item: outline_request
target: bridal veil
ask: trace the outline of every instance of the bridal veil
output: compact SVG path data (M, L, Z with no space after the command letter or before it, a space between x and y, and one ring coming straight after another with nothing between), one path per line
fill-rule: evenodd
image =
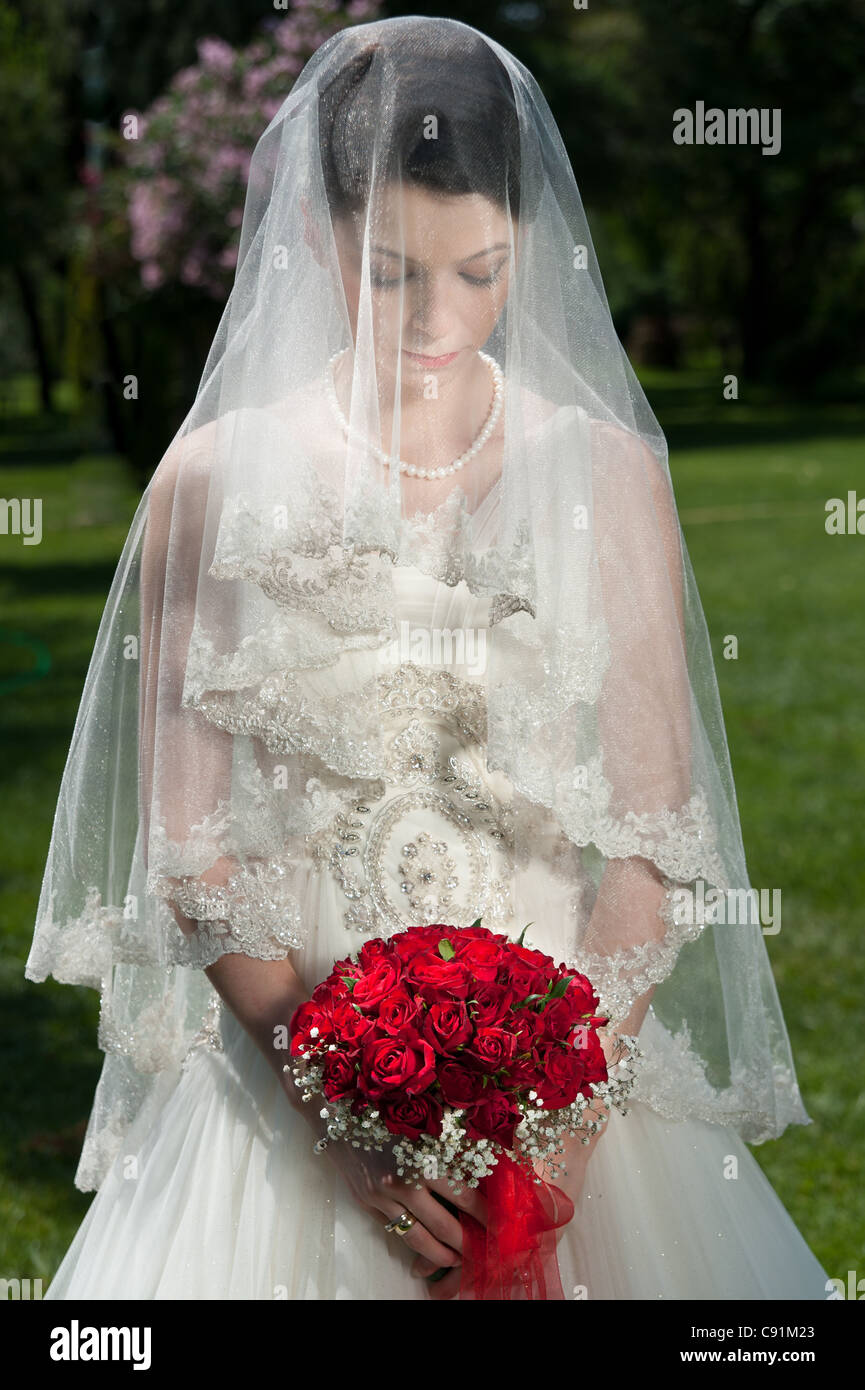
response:
M664 437L616 336L574 173L547 103L531 73L498 44L458 21L409 17L345 28L319 47L259 140L252 157L235 279L192 406L141 498L107 599L62 781L27 973L101 990L100 1045L107 1054L75 1183L98 1187L132 1120L173 1086L215 995L203 969L228 950L279 960L316 928L303 914L309 836L353 806L387 771L389 713L399 699L405 663L374 664L384 645L397 639L393 574L408 565L488 602L481 670L437 673L456 723L485 741L488 765L514 787L511 848L516 874L548 822L564 835L560 871L574 875L574 963L592 976L614 1025L627 1030L650 990L654 1020L636 1095L669 1116L701 1115L757 1143L807 1122L747 869L710 641L676 509ZM442 430L453 378L450 353L487 404L458 441ZM477 517L497 508L492 543L480 546ZM456 317L437 316L436 296L445 288ZM380 923L358 912L357 929L376 936Z

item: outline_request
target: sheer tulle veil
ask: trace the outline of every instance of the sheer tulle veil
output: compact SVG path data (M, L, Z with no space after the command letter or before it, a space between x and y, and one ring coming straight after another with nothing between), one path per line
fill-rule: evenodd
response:
M614 1025L626 1032L651 989L637 1097L671 1118L693 1115L734 1126L751 1143L778 1136L789 1123L808 1124L747 869L710 640L677 512L664 437L616 335L574 173L544 95L527 69L498 44L459 21L408 17L349 27L327 40L307 64L254 148L234 283L189 413L156 469L131 525L104 610L62 781L27 973L101 990L100 1045L107 1054L75 1183L97 1187L134 1117L170 1092L216 998L203 968L229 950L271 960L286 957L316 928L301 910L310 866L306 839L383 777L391 751L385 730L407 672L380 654L397 636L393 577L408 565L488 602L483 668L461 677L438 671L456 721L485 739L488 767L510 780L515 877L550 814L566 839L558 871L573 876L573 963L591 975ZM358 914L358 930L381 935L382 922ZM451 406L474 401L461 425Z

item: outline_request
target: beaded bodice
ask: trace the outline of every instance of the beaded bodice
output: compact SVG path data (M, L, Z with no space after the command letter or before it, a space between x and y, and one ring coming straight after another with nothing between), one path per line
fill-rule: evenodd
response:
M479 916L493 929L508 930L513 924L509 890L513 856L512 788L505 775L485 770L486 710L480 679L485 652L487 602L470 594L464 586L446 592L446 607L436 606L444 588L437 580L407 566L394 570L399 635L384 656L387 668L378 676L379 701L387 716L384 732L386 776L378 780L374 792L360 797L309 840L314 859L331 873L346 897L345 925L360 932L387 936L410 925L440 920L467 924ZM429 620L438 614L444 622L438 627Z

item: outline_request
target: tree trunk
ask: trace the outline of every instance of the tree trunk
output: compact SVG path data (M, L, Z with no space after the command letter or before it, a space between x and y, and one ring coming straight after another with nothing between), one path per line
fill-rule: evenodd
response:
M36 365L40 388L40 398L43 411L50 413L53 409L53 388L54 380L41 320L37 293L29 271L22 263L16 262L13 268L25 317L28 325L31 345Z
M764 366L766 345L769 337L768 315L771 298L770 275L763 222L764 212L761 190L757 179L751 178L746 182L742 220L742 237L746 260L746 273L740 317L743 377L750 381L759 381Z
M124 366L118 338L107 307L104 283L97 278L96 289L97 318L103 347L105 369L100 376L103 392L105 418L114 450L121 455L127 455L129 444L127 422L121 404L121 392L124 373Z

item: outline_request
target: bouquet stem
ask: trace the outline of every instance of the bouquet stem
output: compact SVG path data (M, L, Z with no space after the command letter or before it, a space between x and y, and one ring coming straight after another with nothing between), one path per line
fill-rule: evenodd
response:
M564 1298L556 1252L557 1242L555 1232L573 1218L574 1204L562 1190L551 1184L534 1180L519 1163L502 1152L493 1171L480 1180L478 1189L486 1199L488 1213L486 1227L464 1211L460 1212L463 1234L462 1272L459 1296L461 1300L560 1300Z

